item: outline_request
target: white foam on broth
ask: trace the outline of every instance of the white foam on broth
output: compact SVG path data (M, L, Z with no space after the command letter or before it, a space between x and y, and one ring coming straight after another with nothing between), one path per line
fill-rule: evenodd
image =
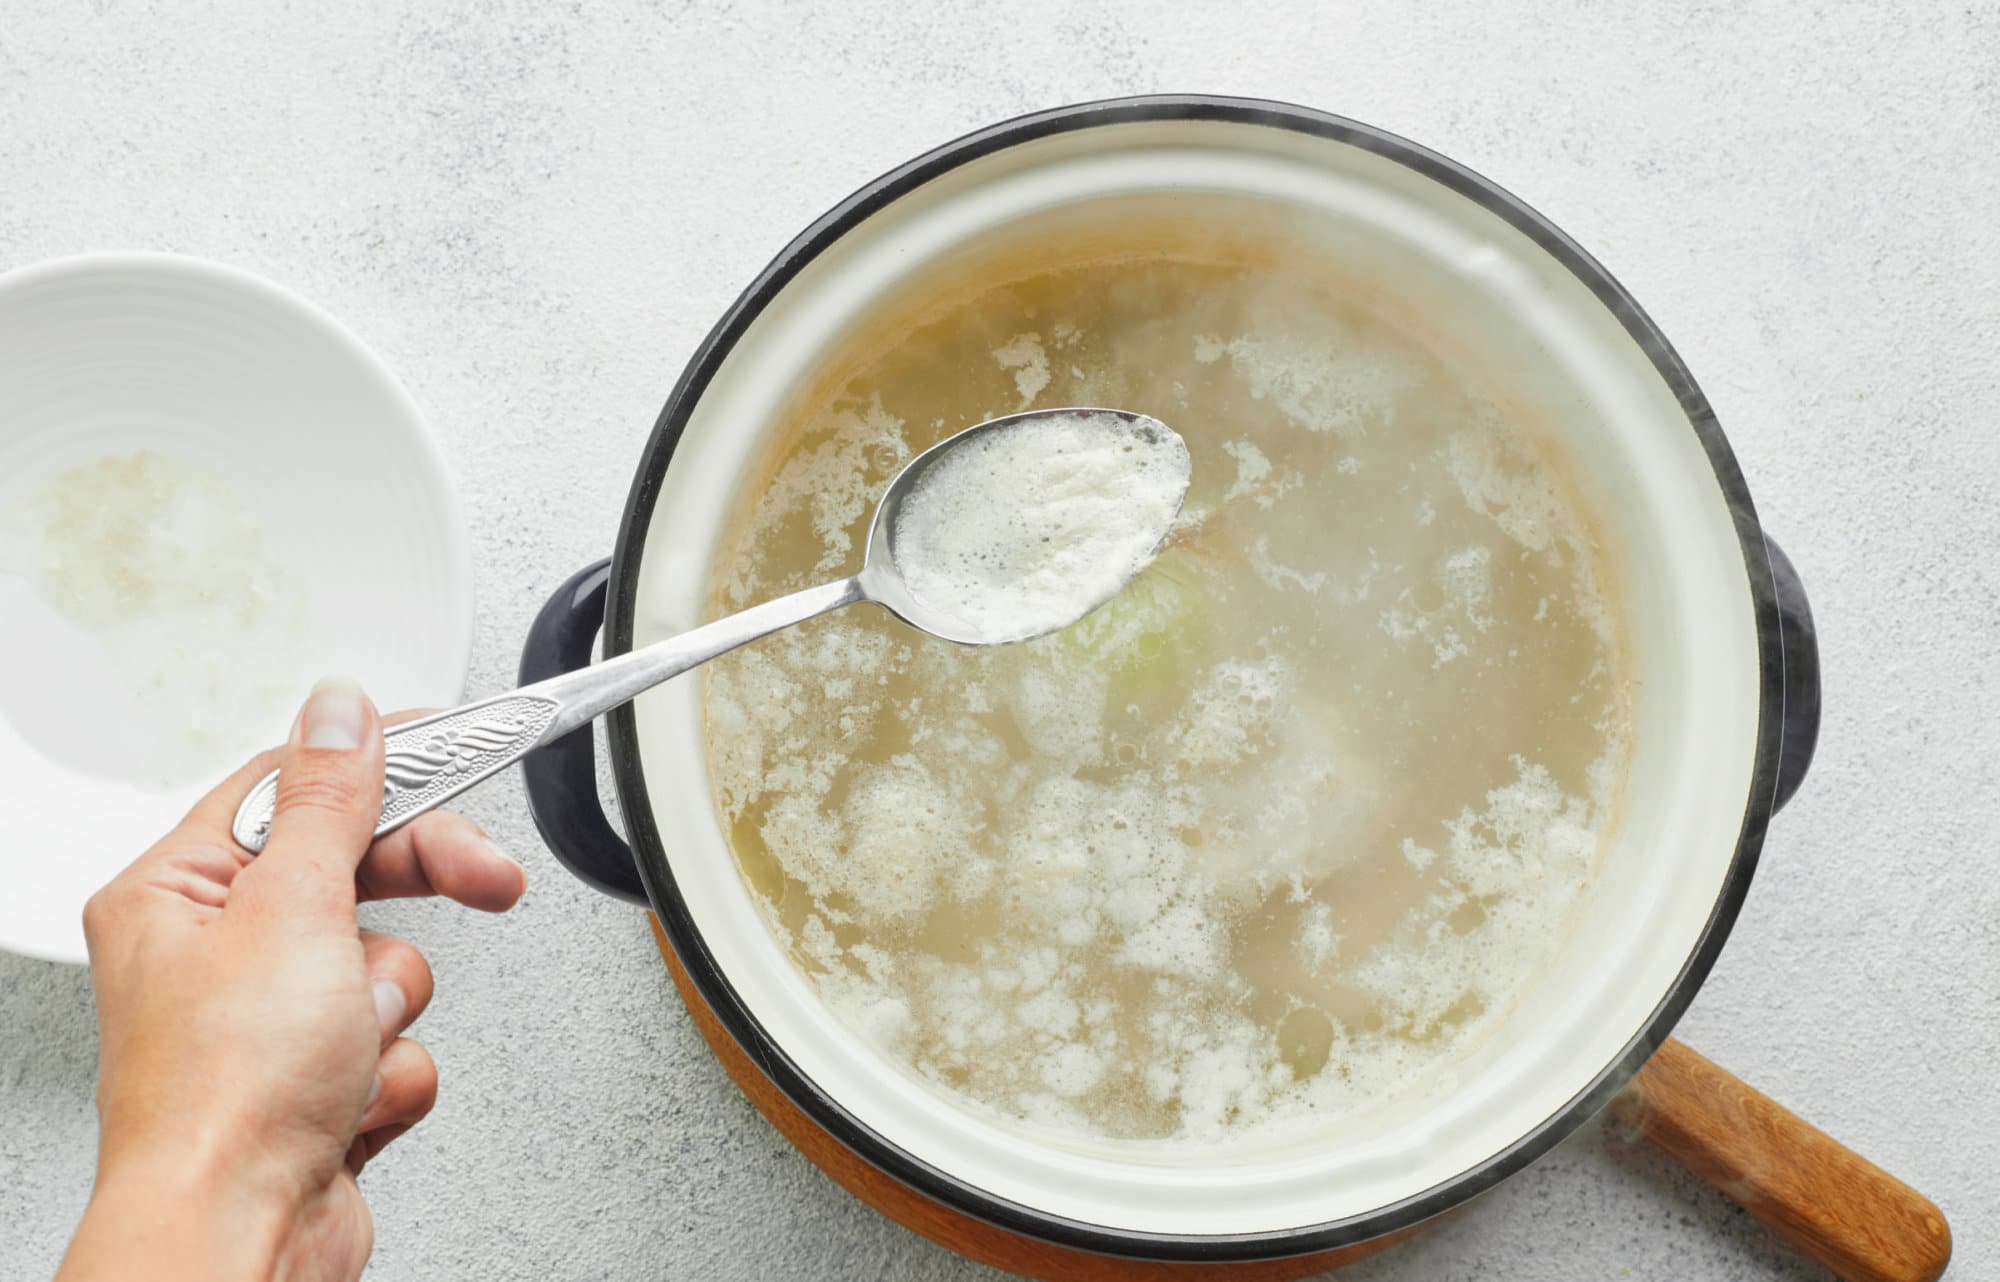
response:
M1194 489L1161 557L1110 605L1064 633L1003 651L963 651L859 610L818 620L717 661L706 678L706 743L726 831L768 921L830 1008L893 1063L972 1109L1034 1129L1151 1143L1217 1139L1333 1117L1404 1092L1491 1030L1556 951L1564 922L1607 840L1626 761L1628 709L1619 621L1589 523L1560 467L1507 418L1502 396L1359 300L1287 273L1165 257L1056 268L969 292L920 320L862 330L769 440L761 482L745 486L715 571L715 609L733 608L857 567L869 504L905 459L960 425L1033 404L1118 404L1176 424L1194 454Z

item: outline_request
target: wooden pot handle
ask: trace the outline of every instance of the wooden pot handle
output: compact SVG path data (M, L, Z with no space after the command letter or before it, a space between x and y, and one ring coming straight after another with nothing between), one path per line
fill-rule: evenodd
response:
M1610 1115L1666 1151L1806 1254L1850 1282L1931 1282L1943 1273L1951 1256L1951 1234L1942 1213L1930 1200L1680 1042L1669 1039L1609 1107Z

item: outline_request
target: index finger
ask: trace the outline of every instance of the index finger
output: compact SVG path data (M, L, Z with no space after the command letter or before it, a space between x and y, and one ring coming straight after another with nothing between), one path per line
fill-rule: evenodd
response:
M356 871L357 894L362 901L406 897L441 896L482 911L501 912L517 903L525 889L525 873L520 865L503 854L472 821L451 811L431 811L377 840Z
M283 757L283 749L274 747L259 752L198 800L181 821L180 827L204 830L204 835L217 835L230 840L231 827L237 810L256 784L277 769Z

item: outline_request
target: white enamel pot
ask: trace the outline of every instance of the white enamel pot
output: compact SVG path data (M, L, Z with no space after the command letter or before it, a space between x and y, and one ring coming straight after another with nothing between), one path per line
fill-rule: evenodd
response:
M1625 813L1596 880L1550 971L1454 1073L1451 1087L1258 1150L1143 1158L1110 1145L1050 1144L980 1118L902 1076L830 1014L776 943L733 864L709 791L700 737L700 682L670 683L608 718L605 733L630 844L615 836L598 802L588 733L552 745L526 762L532 809L554 852L585 881L654 909L702 999L770 1081L811 1120L875 1167L939 1203L994 1225L1065 1246L1132 1258L1215 1262L1303 1255L1365 1241L1443 1211L1521 1169L1600 1108L1661 1044L1715 960L1744 897L1770 817L1799 784L1812 754L1820 705L1812 621L1793 569L1765 537L1724 436L1694 380L1634 300L1562 231L1494 184L1435 153L1352 121L1281 104L1199 97L1151 97L1073 106L1021 118L959 139L868 184L788 244L714 327L671 394L638 467L613 557L567 582L538 619L521 666L524 681L587 662L600 617L607 655L697 622L726 511L781 403L813 361L878 298L940 261L1043 211L1144 193L1215 192L1339 221L1416 290L1427 274L1452 278L1466 322L1539 355L1577 409L1563 447L1585 479L1623 585L1636 674L1635 740Z

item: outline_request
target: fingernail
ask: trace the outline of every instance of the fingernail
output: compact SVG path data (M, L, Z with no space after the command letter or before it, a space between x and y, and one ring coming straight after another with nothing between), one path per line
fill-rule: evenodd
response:
M399 985L389 980L375 980L371 985L373 999L380 1029L386 1035L399 1029L406 1006L404 994Z
M367 708L360 687L346 678L325 678L316 685L302 711L300 719L300 742L305 748L351 750L360 747L367 720Z
M520 862L509 855L489 839L486 843L491 854L500 860L515 867L520 874L521 884L525 888L527 877L525 868Z
M369 1119L369 1115L382 1094L382 1079L378 1070L372 1078L368 1094L365 1100L363 1113L359 1120L363 1130Z

